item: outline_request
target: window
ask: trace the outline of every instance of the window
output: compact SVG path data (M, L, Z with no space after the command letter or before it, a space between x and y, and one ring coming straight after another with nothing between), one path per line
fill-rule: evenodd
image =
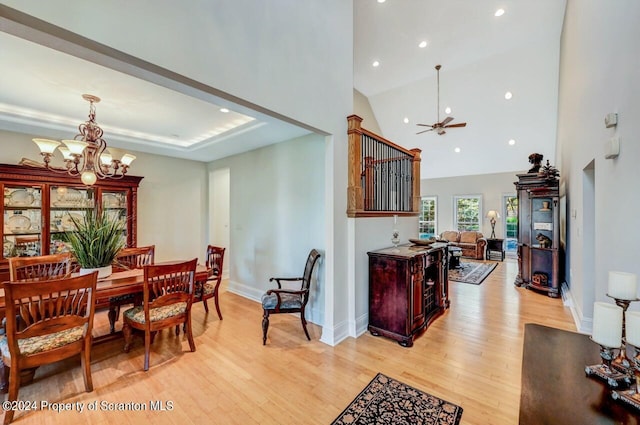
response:
M518 199L516 195L504 195L504 213L505 221L504 219L505 251L508 253L517 251L518 223Z
M436 197L421 197L421 203L419 219L419 239L428 239L436 236L437 220Z
M480 195L468 195L464 196L454 196L454 203L455 224L457 231L480 231L481 225L481 214L482 208Z

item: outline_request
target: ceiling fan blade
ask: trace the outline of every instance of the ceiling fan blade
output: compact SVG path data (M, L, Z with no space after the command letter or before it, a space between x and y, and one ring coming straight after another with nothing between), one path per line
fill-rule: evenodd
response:
M435 129L431 128L430 129L424 130L417 133L415 134L421 134L425 132L433 131Z
M415 124L418 126L433 127L433 125L423 124Z
M441 125L444 126L450 122L455 118L451 116L449 116L447 117L442 121Z
M467 123L456 123L458 124L453 124L444 126L444 127L449 128L461 127L465 127Z

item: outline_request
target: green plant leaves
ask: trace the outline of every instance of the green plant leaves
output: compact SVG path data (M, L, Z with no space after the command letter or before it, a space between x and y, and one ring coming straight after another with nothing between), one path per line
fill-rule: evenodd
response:
M78 262L82 268L93 268L104 267L112 264L118 253L125 245L125 240L124 236L125 222L124 218L117 218L110 215L104 211L98 211L91 209L87 209L82 221L77 220L72 214L71 218L77 230L65 232L74 254Z

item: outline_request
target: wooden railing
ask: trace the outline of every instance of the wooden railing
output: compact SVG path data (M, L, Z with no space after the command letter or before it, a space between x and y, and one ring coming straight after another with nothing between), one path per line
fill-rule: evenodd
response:
M352 115L347 118L348 125L349 160L348 183L348 199L347 216L352 217L364 217L394 215L417 215L419 211L420 199L420 149L408 150L389 141L361 127L362 118L356 115Z

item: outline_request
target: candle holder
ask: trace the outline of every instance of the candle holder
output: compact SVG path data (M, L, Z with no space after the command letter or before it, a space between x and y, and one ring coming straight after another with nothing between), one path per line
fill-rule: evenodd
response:
M640 410L640 347L629 344L627 344L633 348L633 357L631 360L631 367L635 379L633 380L635 381L630 389L623 391L618 391L616 390L612 391L611 395L614 400L618 400L626 404L630 405L636 409Z
M622 322L622 335L623 347L616 358L612 360L611 366L622 373L628 373L631 377L635 374L631 362L627 357L625 340L626 336L626 312L631 302L639 301L640 299L635 299L629 300L616 298L608 294L607 296L615 300L616 305L623 309Z
M598 343L591 338L589 338L600 346L600 356L602 360L602 363L595 365L585 366L585 372L587 376L594 375L600 379L604 380L612 388L617 388L630 385L632 381L628 373L623 373L616 370L611 366L615 350L619 350L622 348L608 347Z

